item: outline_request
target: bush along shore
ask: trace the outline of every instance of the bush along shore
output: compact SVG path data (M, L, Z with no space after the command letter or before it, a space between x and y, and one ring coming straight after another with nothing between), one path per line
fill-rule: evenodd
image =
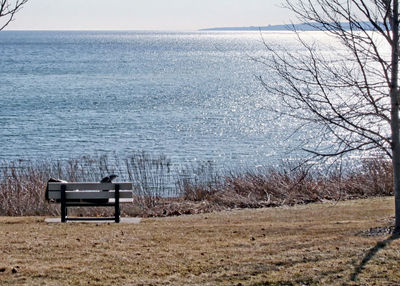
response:
M46 162L38 162L22 161L1 163L0 186L0 216L48 216L59 215L60 209L58 205L50 205L45 199L45 191L47 180L51 177L63 179L72 182L98 181L103 177L112 173L119 174L119 181L132 181L134 185L134 203L122 206L122 215L146 217L203 213L238 208L251 208L272 207L320 202L326 200L341 200L392 195L393 185L391 162L383 159L367 159L360 162L359 166L343 168L332 166L323 170L307 166L293 168L286 166L236 172L218 172L211 162L196 165L177 168L172 165L169 159L164 156L154 156L144 153L136 153L126 159L112 158L101 156L96 158L88 157L66 161ZM73 215L109 215L111 210L107 208L77 208L73 210Z

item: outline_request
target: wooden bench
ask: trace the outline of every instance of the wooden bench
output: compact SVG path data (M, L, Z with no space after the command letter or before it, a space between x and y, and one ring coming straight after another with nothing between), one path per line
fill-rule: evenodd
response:
M56 182L48 182L48 192L47 197L50 202L61 203L61 222L74 221L97 220L113 220L118 224L120 221L120 203L134 202L133 201L132 183L78 183ZM115 207L115 213L114 217L98 217L94 218L68 217L68 207L84 207L82 206L99 207Z

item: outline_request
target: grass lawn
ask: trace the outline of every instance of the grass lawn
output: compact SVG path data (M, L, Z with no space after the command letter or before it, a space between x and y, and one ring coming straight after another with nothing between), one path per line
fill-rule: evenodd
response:
M359 235L364 230L389 225L394 212L394 198L376 198L370 199L280 208L235 210L228 212L142 220L141 224L45 223L43 217L0 217L0 285L192 285L400 285L400 240L390 239L390 235L376 236Z

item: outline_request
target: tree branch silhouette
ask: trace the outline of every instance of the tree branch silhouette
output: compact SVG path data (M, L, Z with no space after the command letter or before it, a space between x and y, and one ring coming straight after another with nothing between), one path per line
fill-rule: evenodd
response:
M0 20L3 22L0 22L0 31L4 29L11 21L13 21L15 15L22 7L22 6L28 2L28 0L14 0L16 1L8 0L0 0Z

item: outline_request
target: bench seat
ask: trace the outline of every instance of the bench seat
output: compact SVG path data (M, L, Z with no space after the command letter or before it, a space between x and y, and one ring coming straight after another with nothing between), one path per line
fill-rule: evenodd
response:
M116 223L120 222L120 203L132 203L133 201L132 183L128 183L124 182L120 183L78 183L56 182L49 182L47 187L48 191L47 196L48 200L52 203L61 203L61 221L65 222L68 220L115 220ZM76 218L68 217L67 207L80 207L82 206L105 207L115 207L115 216L108 218Z

